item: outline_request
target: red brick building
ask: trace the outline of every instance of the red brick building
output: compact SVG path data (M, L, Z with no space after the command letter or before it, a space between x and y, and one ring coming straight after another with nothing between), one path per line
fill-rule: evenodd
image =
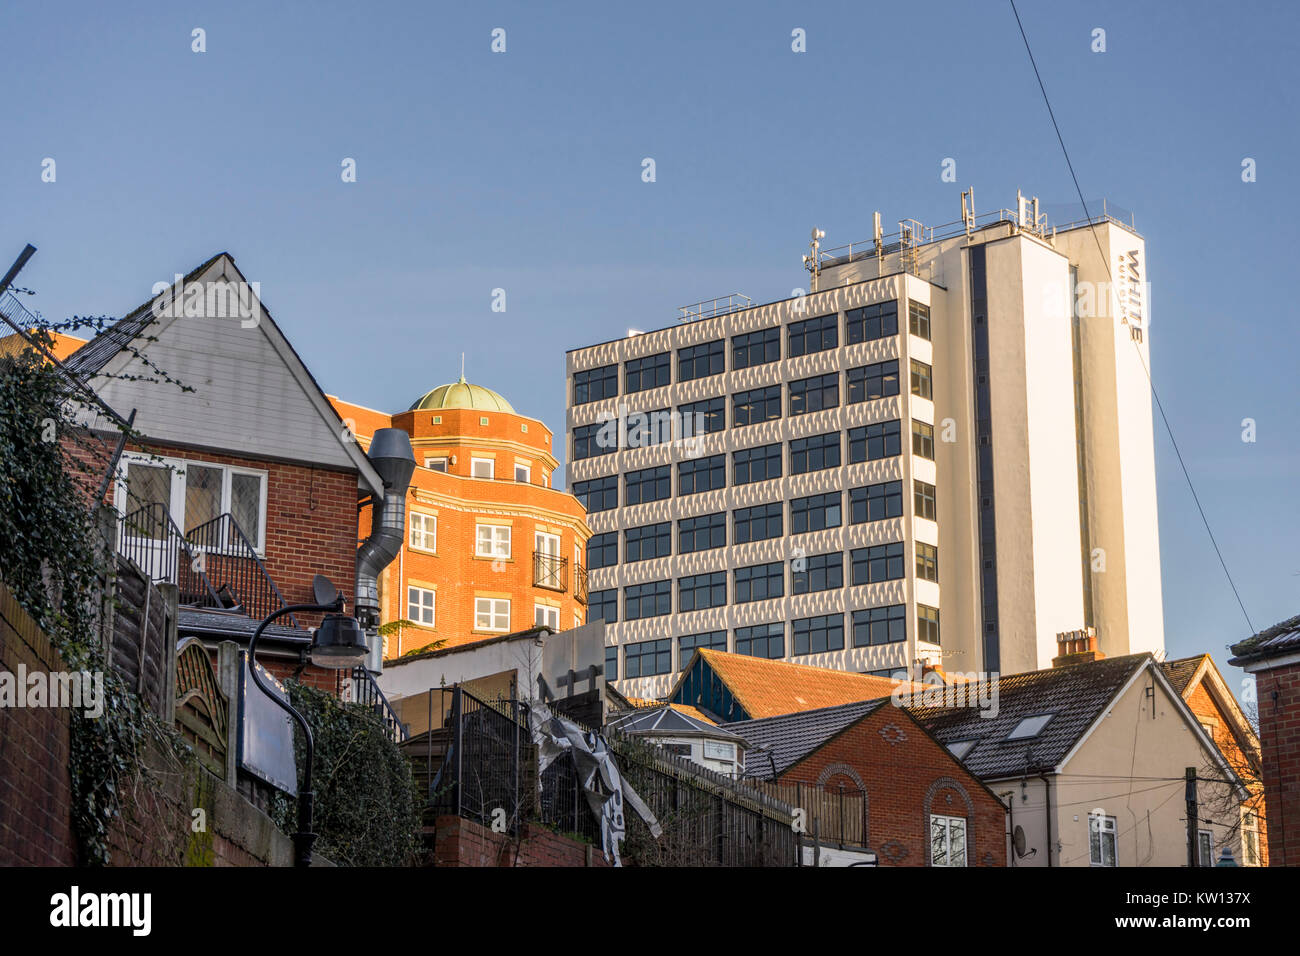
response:
M1257 703L1267 821L1268 866L1300 866L1300 616L1295 616L1232 646L1233 658L1228 662L1256 676L1255 697Z
M418 462L408 497L408 527L401 553L384 571L382 583L383 620L400 623L385 640L387 660L434 647L443 648L485 640L540 625L562 632L587 621L586 546L590 533L584 508L572 494L551 487L555 466L552 431L540 420L519 414L498 392L462 379L437 387L417 398L410 409L391 415L331 397L335 408L365 449L378 428L394 427L408 434Z
M1266 797L1262 775L1262 758L1259 741L1249 721L1209 655L1202 655L1162 662L1160 666L1233 771L1239 776L1251 796L1238 807L1241 819L1239 846L1242 866L1268 866Z
M722 725L751 744L746 757L746 777L787 785L800 783L832 795L845 794L863 797L865 842L882 866L1006 866L1008 855L1006 809L994 793L973 776L904 709L896 707L886 698ZM822 833L833 839L834 832L824 827Z
M106 472L120 431L109 410L124 418L134 412L134 433L111 474L106 497L117 513L116 547L155 579L175 582L180 590L179 637L198 637L213 648L222 639L246 643L260 620L282 606L313 602L313 578L328 577L355 612L359 526L359 502L380 503L387 493L384 482L315 381L230 256L222 252L174 284L158 283L153 297L75 351L64 363L104 404L86 406L77 416L83 431L63 437L93 478ZM307 655L319 614L295 614L269 626L259 647L259 660L279 677L294 675L337 692L344 673L312 666Z

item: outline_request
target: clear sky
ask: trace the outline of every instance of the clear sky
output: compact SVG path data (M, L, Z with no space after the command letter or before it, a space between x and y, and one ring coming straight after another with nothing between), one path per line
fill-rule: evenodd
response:
M75 314L120 314L147 299L152 285L229 250L325 389L382 410L403 409L427 389L466 373L563 434L564 350L674 322L678 305L737 291L767 302L807 283L799 263L812 225L826 230L826 246L870 238L872 212L936 224L959 219L961 190L974 186L979 212L1013 205L1017 187L1051 205L1077 200L1008 3L516 3L7 3L1 6L0 270L30 241L40 248L18 283L39 293L25 302L55 320ZM1131 209L1148 243L1153 376L1219 542L1257 628L1300 613L1300 383L1294 283L1298 225L1296 3L1066 3L1020 0L1021 14L1085 193ZM1247 632L1160 424L1156 428L1167 645L1171 656L1223 648ZM940 181L943 159L955 159L957 183ZM343 158L356 159L356 183L341 181ZM1242 442L1242 419L1257 421L1257 441ZM1242 182L1243 158L1256 160L1257 182ZM492 289L506 289L506 312L492 312ZM506 52L491 52L493 28L505 29ZM206 30L206 53L191 51L194 28ZM44 158L56 160L56 182L41 182ZM656 160L656 182L642 182L643 158ZM794 29L806 30L806 53L791 51ZM1105 29L1106 52L1092 52L1094 29Z

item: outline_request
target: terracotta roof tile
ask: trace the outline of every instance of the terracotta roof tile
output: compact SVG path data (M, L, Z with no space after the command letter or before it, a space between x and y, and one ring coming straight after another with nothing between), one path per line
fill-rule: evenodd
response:
M698 652L711 669L726 685L735 699L752 719L757 719L888 697L900 683L892 679L705 649Z

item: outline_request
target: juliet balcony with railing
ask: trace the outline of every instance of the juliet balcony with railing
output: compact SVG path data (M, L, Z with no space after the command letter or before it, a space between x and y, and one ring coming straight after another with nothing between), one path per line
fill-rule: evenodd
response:
M533 552L533 584L538 587L561 592L568 590L568 558L545 552Z

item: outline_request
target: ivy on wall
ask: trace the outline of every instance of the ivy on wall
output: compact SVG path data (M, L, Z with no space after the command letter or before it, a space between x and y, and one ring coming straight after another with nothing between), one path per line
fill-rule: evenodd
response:
M68 671L102 673L105 698L102 717L90 718L80 709L72 709L70 724L70 766L73 824L82 864L101 865L109 861L109 830L121 813L121 787L140 774L140 746L147 738L166 739L170 734L108 666L99 641L97 599L113 571L102 559L92 518L79 486L97 481L84 464L63 453L59 439L72 424L65 379L31 349L12 357L0 358L0 543L0 574L20 604L50 638ZM34 334L48 349L53 340L38 329Z

